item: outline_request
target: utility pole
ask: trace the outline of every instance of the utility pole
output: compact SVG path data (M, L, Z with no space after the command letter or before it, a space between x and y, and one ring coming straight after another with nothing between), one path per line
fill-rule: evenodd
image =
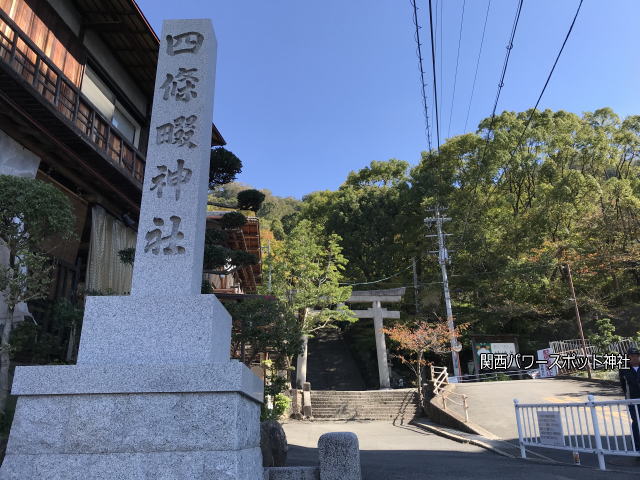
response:
M269 238L268 241L268 257L269 261L268 280L268 292L271 293L272 291L272 279L271 250L271 243Z
M428 211L435 212L435 216L425 218L425 224L429 227L435 224L437 231L437 235L426 235L429 237L437 237L439 250L428 252L434 254L438 254L438 261L441 268L444 296L448 327L451 334L452 363L453 363L454 376L459 377L461 372L459 356L460 346L455 335L455 327L451 304L450 292L449 290L447 268L446 266L449 261L448 251L445 244L445 238L450 235L443 232L443 223L451 220L451 218L441 216L441 210L447 210L438 205L434 208L428 209Z
M415 300L415 306L416 314L420 313L419 312L419 299L418 294L419 296L418 287L418 281L417 272L416 257L413 257L412 261L413 275L414 292Z
M587 348L585 339L583 331L579 308L576 297L573 283L571 270L569 265L567 262L564 266L567 273L573 303L574 303L576 319L582 344L583 354L588 359L587 352ZM587 362L587 368L588 378L591 379L592 377L591 366L589 362Z

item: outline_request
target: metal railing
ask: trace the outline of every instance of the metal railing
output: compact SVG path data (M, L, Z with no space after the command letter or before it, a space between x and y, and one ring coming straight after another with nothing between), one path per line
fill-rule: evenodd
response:
M0 60L6 64L31 86L33 93L48 101L74 127L77 132L92 143L97 150L105 155L111 162L124 169L139 182L143 181L145 159L141 152L127 140L125 136L114 127L109 120L103 117L88 99L82 94L77 86L44 54L4 11L0 9Z
M621 355L625 355L630 347L637 347L636 342L630 338L624 338L617 342L611 343L605 350L592 344L588 341L586 341L586 352L588 356L591 355L601 354L611 352L615 352ZM573 339L569 340L551 341L548 343L554 353L563 355L568 354L583 355L583 347L582 340L578 339Z
M597 401L589 394L587 402L530 404L521 404L514 398L515 411L521 454L522 458L526 458L526 447L542 447L577 452L597 454L600 470L606 470L605 455L640 456L638 437L634 438L632 423L632 416L639 419L640 399Z
M430 366L432 382L433 382L433 393L436 398L441 398L443 410L447 411L448 407L447 402L461 407L465 418L465 422L469 422L467 395L458 393L449 388L448 372L446 367L437 367L432 365Z
M516 378L520 379L524 377L529 379L538 378L538 369L530 369L526 370L502 370L484 373L462 375L460 376L449 377L449 379L455 379L455 383L466 383L488 381L503 381L507 376L509 380Z

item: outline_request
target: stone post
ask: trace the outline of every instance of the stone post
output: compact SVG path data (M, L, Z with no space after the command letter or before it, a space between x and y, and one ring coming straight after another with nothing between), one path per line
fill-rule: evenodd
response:
M336 432L322 435L318 442L318 446L320 470L320 480L361 480L360 455L358 438L354 433L348 432Z
M380 389L390 389L390 378L387 358L387 354L383 320L383 313L386 312L382 309L380 301L374 301L373 306L374 326L376 345L377 358L380 384Z
M262 480L259 417L264 385L243 363L229 360L231 317L214 295L200 295L202 271L216 49L216 40L210 20L165 20L161 40L134 271L134 281L131 296L87 297L77 365L17 367L12 390L18 401L0 480L170 479L175 480Z

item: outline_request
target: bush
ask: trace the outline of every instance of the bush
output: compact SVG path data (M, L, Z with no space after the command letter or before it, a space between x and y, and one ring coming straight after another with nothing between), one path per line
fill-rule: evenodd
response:
M135 255L136 250L134 246L129 248L123 249L118 252L118 255L122 263L133 266Z
M240 228L247 223L247 219L242 213L238 212L229 212L222 216L221 222L224 229L233 229Z
M210 159L209 182L210 189L214 189L217 186L226 184L234 181L236 177L242 170L242 162L236 155L224 148L220 147L211 150Z
M237 200L238 208L242 210L250 210L256 212L259 210L262 204L265 199L265 194L257 190L253 189L243 190L237 194Z
M205 244L204 255L204 270L216 270L225 267L229 263L234 252L227 248L220 245L211 245Z
M267 408L266 403L262 405L261 417L261 421L270 420L277 420L288 412L290 408L292 402L290 398L282 393L279 393L275 395L273 402L273 408L271 409Z

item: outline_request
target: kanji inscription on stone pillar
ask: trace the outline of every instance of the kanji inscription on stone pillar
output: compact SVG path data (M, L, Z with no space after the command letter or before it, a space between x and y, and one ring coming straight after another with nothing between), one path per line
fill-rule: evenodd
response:
M217 43L210 20L172 20L164 23L160 47L144 182L133 277L132 294L139 295L168 293L193 295L200 293L201 286L209 168Z

